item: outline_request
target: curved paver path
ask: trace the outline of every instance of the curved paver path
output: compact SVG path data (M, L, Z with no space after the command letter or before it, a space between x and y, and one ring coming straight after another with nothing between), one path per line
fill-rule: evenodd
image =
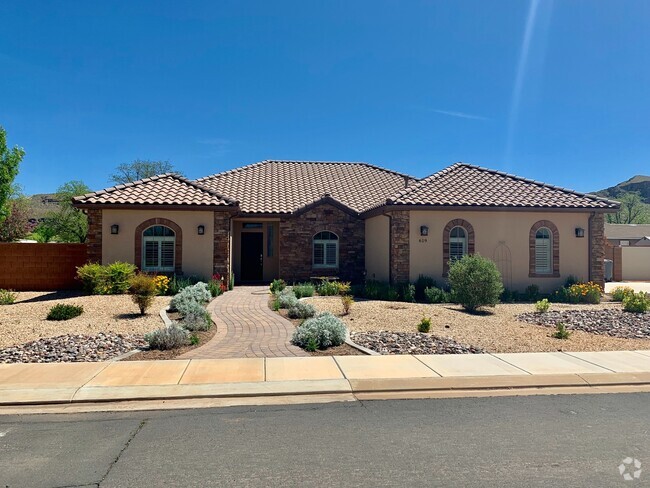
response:
M179 357L181 359L202 359L225 358L305 356L309 356L304 350L291 344L290 339L296 327L290 322L268 308L269 295L267 287L239 286L215 299L207 307L217 327L217 332L210 342Z

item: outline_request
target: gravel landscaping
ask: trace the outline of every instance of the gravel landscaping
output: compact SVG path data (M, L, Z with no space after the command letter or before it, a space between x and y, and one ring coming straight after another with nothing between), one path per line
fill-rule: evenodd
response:
M641 338L650 339L650 313L631 313L618 309L609 308L597 310L571 310L553 311L542 313L527 313L521 314L517 318L525 322L546 327L554 327L559 323L564 323L569 330L578 330L590 333L630 339Z
M440 304L436 305L359 300L353 304L349 315L344 315L340 297L315 297L306 300L320 311L329 311L340 316L352 333L367 332L398 332L417 333L417 325L424 316L432 318L430 336L447 339L488 352L515 352L574 351L627 350L650 349L650 338L626 338L587 332L576 328L568 340L553 339L551 328L533 325L519 320L517 316L534 311L534 304L499 304L494 308L478 314L468 314L459 306L452 304ZM606 303L595 305L554 304L551 305L551 312L576 311L580 312L606 310L622 311L620 304Z
M169 304L170 297L156 297L150 311L144 316L140 315L137 307L128 295L84 295L73 292L19 292L17 303L0 306L0 350L39 339L71 335L94 336L111 333L126 336L140 336L162 326L163 322L158 314L159 310ZM47 321L46 317L51 307L59 303L83 306L84 312L78 317L63 321Z
M357 344L366 347L379 353L384 355L397 354L463 354L480 353L485 352L480 349L475 347L462 345L451 339L437 337L427 333L389 332L363 332L352 334L351 339Z
M81 335L65 335L49 338L44 338L0 350L0 363L42 363L65 362L92 362L108 360L138 348L145 347L146 343L142 336L116 334L110 333L101 333L95 336Z

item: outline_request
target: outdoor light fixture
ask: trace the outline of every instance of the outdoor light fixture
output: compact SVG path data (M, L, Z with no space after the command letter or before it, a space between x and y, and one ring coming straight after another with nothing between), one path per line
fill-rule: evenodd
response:
M584 229L580 227L576 227L575 230L575 236L578 238L583 238L584 236Z
M117 224L112 224L110 230L111 228L111 234L113 234L115 235L119 233L119 225Z
M420 226L420 235L423 236L428 236L429 229L428 226L422 225L424 226Z
M204 235L205 233L205 226L203 225L199 225L197 229L198 236L199 235Z

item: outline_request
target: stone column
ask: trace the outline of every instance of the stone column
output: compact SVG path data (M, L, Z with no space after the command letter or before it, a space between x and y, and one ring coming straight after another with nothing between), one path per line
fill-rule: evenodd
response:
M605 252L604 213L593 213L589 219L589 240L590 250L589 277L590 281L597 283L604 288L604 264Z
M88 220L88 232L86 240L87 248L87 261L102 264L102 238L103 234L102 225L102 209L87 209L86 213Z
M225 211L214 211L214 218L213 253L213 274L220 274L223 278L225 283L229 284L231 268L230 261L231 234L230 229L230 213Z
M410 275L410 215L409 211L392 211L390 214L390 281L393 283L405 283L409 281Z

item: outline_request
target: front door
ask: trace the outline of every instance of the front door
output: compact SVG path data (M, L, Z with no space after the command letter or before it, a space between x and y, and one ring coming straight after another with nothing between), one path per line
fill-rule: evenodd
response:
M263 233L259 232L241 232L241 281L246 282L259 281L263 281Z

